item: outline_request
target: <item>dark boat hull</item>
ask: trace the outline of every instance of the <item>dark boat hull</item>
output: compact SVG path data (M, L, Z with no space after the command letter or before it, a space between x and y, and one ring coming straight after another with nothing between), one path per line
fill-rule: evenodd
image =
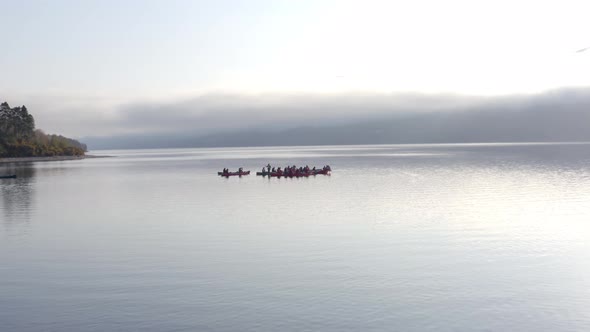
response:
M249 175L250 173L250 171L244 171L240 172L227 172L229 173L218 172L218 175L221 176L227 177L232 176L238 176Z
M4 176L0 176L0 179L14 179L18 176L14 175L2 175Z
M296 172L298 173L270 172L256 172L257 177L258 176L281 177L306 177L316 175L328 175L330 174L330 170L311 170L308 172L302 173Z

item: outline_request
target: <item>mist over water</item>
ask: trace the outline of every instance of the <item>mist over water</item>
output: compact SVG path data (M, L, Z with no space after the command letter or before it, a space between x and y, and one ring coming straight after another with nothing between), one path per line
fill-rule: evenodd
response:
M425 331L518 330L545 331L590 329L590 191L590 144L453 144L449 145L391 145L91 151L116 157L75 161L0 165L0 174L18 173L18 179L0 180L0 322L6 331L103 331L107 330L324 331ZM333 175L296 179L268 179L251 175L226 179L214 175L224 167L257 171L269 162L275 166L331 164Z
M399 94L354 94L323 95L319 94L291 95L274 94L255 96L231 95L206 95L176 102L127 105L116 110L117 116L106 117L102 114L95 114L98 118L76 119L76 130L84 129L83 123L92 123L82 139L92 149L121 149L176 148L285 145L405 144L428 143L520 142L590 142L590 132L587 125L590 121L590 90L586 88L564 88L537 94L484 97L437 94L432 95L416 93Z

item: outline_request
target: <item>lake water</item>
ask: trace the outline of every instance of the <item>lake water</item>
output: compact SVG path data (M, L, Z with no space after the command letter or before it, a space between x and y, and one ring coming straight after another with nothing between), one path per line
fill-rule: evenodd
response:
M590 144L475 144L471 145L411 145L94 151L90 153L115 156L110 158L0 165L0 174L18 173L18 179L0 180L0 331L491 331L590 331ZM224 167L257 170L268 163L276 165L332 165L333 175L294 179L268 179L253 175L226 179L215 175Z

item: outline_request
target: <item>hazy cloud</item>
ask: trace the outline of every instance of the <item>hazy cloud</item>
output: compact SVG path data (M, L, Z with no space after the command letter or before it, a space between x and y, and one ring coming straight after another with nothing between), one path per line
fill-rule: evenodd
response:
M131 148L140 144L171 146L262 144L264 139L276 134L286 140L286 134L296 137L292 140L295 144L305 135L308 145L318 141L361 143L484 141L504 141L509 138L517 140L569 138L579 140L586 137L578 133L590 132L590 89L558 89L538 95L519 95L499 97L470 97L446 94L430 95L413 93L381 94L350 93L346 94L208 94L169 101L156 101L122 102L98 97L62 99L56 97L34 98L27 105L36 118L37 126L51 133L55 132L84 139L91 145L106 147L105 142L128 141ZM541 135L540 130L571 135ZM330 133L330 137L320 135L319 133ZM59 100L70 100L66 104Z
M365 119L386 114L401 114L411 112L423 112L466 108L482 102L481 98L469 98L446 95L394 94L388 95L352 93L348 94L269 94L263 95L211 94L171 101L147 101L119 103L115 100L102 100L96 97L67 99L60 96L50 97L29 97L26 104L37 119L38 126L50 132L58 132L74 136L107 136L151 133L155 134L184 132L199 133L205 135L220 131L235 130L250 128L279 130L304 125L336 125ZM69 99L68 103L61 102Z

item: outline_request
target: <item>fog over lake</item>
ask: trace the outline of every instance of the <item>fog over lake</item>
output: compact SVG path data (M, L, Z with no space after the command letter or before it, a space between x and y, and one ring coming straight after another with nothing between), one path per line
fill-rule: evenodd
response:
M0 331L496 331L590 331L590 1L436 0L396 1L370 0L85 0L1 0L0 64ZM263 177L255 174L270 163L272 167L299 166L298 177ZM325 174L317 174L305 166L321 168Z
M118 110L109 121L97 121L97 125L113 135L82 138L92 148L128 148L293 145L343 144L433 143L590 141L590 89L561 89L538 94L497 97L468 97L456 95L394 94L381 95L369 94L311 95L207 95L178 102L127 105Z

